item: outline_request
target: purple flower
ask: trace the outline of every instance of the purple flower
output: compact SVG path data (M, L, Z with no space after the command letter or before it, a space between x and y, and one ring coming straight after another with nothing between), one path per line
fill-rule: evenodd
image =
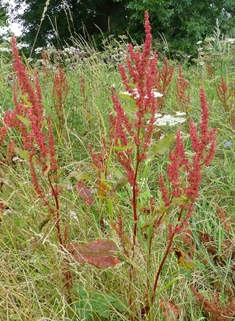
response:
M225 143L224 146L225 147L229 147L229 146L233 144L231 143L233 142L229 141Z

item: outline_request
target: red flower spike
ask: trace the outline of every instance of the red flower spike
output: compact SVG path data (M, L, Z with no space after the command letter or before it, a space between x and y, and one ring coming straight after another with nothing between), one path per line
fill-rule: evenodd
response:
M1 147L5 139L7 131L7 128L4 126L0 128L0 145Z
M117 116L110 115L110 121L111 123L110 136L113 140L112 145L119 147L124 147L130 145L135 145L138 150L137 156L134 160L130 157L133 153L133 148L127 149L123 151L116 150L117 158L120 163L124 166L128 174L127 175L129 182L132 186L137 186L136 181L136 175L134 169L135 166L146 159L146 155L144 151L148 148L151 142L150 138L155 128L154 124L155 120L155 114L158 108L158 101L154 96L155 84L155 80L157 72L157 55L155 51L154 57L150 58L152 42L151 28L150 26L148 13L146 11L145 16L145 29L146 37L142 54L135 52L132 45L129 45L127 54L126 63L129 75L127 75L125 68L121 63L119 66L123 84L125 85L125 89L130 93L131 97L135 98L135 104L137 108L136 115L137 119L133 125L129 120L121 106L117 96L112 93L112 98L116 115ZM143 135L140 135L140 131L143 131ZM144 116L148 113L148 117Z

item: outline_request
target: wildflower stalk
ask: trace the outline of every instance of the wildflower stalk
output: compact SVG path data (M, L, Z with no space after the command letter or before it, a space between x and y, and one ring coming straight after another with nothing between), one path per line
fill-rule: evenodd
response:
M173 232L170 237L169 242L168 240L168 245L163 258L159 267L158 270L154 284L151 300L151 304L153 305L155 298L156 294L156 290L158 282L160 275L162 269L166 259L170 251L174 237L179 227L179 224L177 224ZM183 209L181 209L178 220L178 222L180 222Z
M51 215L55 222L57 231L57 235L61 249L64 250L67 235L67 231L65 231L63 240L61 233L61 224L59 200L60 189L58 187L58 179L57 170L58 168L52 122L50 116L46 117L44 114L44 107L42 103L41 89L36 71L34 73L34 81L30 79L18 53L14 36L12 36L12 48L14 59L13 67L17 74L19 83L20 92L18 93L13 89L15 108L10 114L7 110L4 116L4 120L6 127L10 127L14 128L19 132L21 139L21 145L17 148L15 142L11 142L11 149L21 151L28 163L33 185L38 198L44 200L44 206L49 206L49 214L46 219L39 224L42 228L50 219ZM58 98L59 105L58 110L58 114L61 126L63 125L62 110L64 99L68 89L66 79L63 75L62 71L59 67L59 77L53 79ZM68 261L65 260L64 284L68 291L68 303L72 303L71 298L71 291L72 283L71 274L68 267ZM40 181L34 165L41 165L41 173L46 177L50 187L49 191ZM54 204L51 204L51 200L46 199L50 196L54 197ZM21 96L22 101L18 103L18 96Z
M140 166L147 158L146 152L149 148L155 128L154 124L157 120L157 113L163 106L162 93L156 93L155 88L160 89L167 95L174 70L173 67L169 67L165 58L165 65L161 72L157 68L157 56L156 51L150 59L152 45L148 12L145 12L145 29L146 37L142 54L134 51L133 46L129 45L126 61L126 66L120 64L119 69L126 92L119 93L121 97L128 97L131 102L130 113L128 107L123 110L117 94L112 93L113 108L115 113L110 113L110 149L115 151L118 162L123 166L126 172L126 177L131 187L132 198L131 200L133 220L133 228L131 254L126 256L134 263L130 265L129 274L129 304L131 320L135 320L136 313L133 301L133 286L134 264L136 257L136 250L139 214L138 201L141 192L138 186ZM200 95L202 114L199 136L195 124L191 120L190 127L190 135L194 156L190 159L186 158L183 141L179 128L175 136L176 145L169 153L169 161L167 172L167 178L170 188L166 189L163 175L159 173L159 187L164 205L163 213L159 218L154 212L154 200L150 198L150 210L152 214L153 224L147 225L148 231L146 238L148 246L147 269L148 274L151 269L152 241L156 234L158 228L162 222L163 215L168 216L171 209L178 206L178 216L175 227L169 223L168 240L163 258L157 270L152 289L149 274L147 278L147 300L145 308L141 310L141 315L145 314L151 321L153 320L153 311L152 307L156 298L156 292L163 267L170 252L175 235L188 231L188 220L192 214L194 203L199 194L202 167L209 165L214 156L216 143L215 136L215 130L210 131L208 126L209 116L205 92L201 87ZM89 146L94 164L103 171L105 167L103 161L103 150L98 156L94 154ZM180 68L181 85L182 89L178 88L181 100L185 104L190 100L185 98L185 91L188 85L184 80ZM122 227L119 234L122 243ZM123 246L124 254L126 250Z
M59 241L62 248L63 244L63 243L61 235L60 224L60 213L58 197L58 190L56 189L54 189L49 173L48 173L47 177L51 188L52 194L54 197L56 205L56 224L58 235Z

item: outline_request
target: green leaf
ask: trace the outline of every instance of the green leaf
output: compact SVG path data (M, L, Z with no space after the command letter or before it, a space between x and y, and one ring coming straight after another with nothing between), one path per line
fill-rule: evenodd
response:
M28 127L28 125L29 127L31 123L30 123L29 119L27 119L19 115L16 115L18 119L22 121L24 124L24 125Z
M109 305L107 301L104 296L104 295L99 294L95 294L93 298L91 303L95 313L96 313L101 317L105 318L109 318L110 316L110 312Z
M26 108L31 108L32 106L32 104L27 100L26 96L23 95L19 93L19 95L25 102L27 104L22 106Z
M128 94L124 93L119 93L119 97L120 96L124 98L128 99L132 101L135 101L135 99Z
M180 205L186 205L191 204L191 200L182 195L183 196L173 198L172 203L174 203Z
M120 151L124 151L132 147L133 145L133 143L132 143L130 144L129 144L125 146L110 146L111 149L114 149Z
M175 133L173 133L161 139L156 143L158 144L152 144L149 149L149 151L147 155L147 158L151 158L152 157L157 153L163 155L170 147L174 141L175 139Z
M25 150L15 147L15 150L16 152L20 157L21 158L26 161L28 162L29 160L29 152L26 150ZM32 158L33 163L36 164L36 158L34 155Z
M80 181L80 180L89 178L89 176L79 171L73 171L67 176L71 179L75 179L76 181Z

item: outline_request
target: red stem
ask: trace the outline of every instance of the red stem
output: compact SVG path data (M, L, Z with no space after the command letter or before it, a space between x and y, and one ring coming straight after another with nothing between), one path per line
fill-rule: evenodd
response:
M153 305L156 293L156 290L159 277L163 266L168 255L170 251L171 246L173 241L174 236L179 225L180 224L177 224L172 234L167 247L165 254L158 270L154 285L152 296L151 303L151 305ZM178 222L180 221L183 210L182 208L178 218Z
M138 218L137 213L136 194L136 183L138 170L139 162L139 145L137 145L137 155L136 159L137 159L135 172L135 176L133 190L133 205L134 223L133 244L132 247L132 261L134 260L135 254L135 246L136 242L137 226ZM131 265L130 270L129 281L130 279L129 290L130 294L129 299L130 309L133 313L132 298L132 285L133 269L133 265ZM131 314L131 319L134 320L133 314L132 316ZM139 135L139 129L138 131L138 137Z
M63 245L62 236L61 238L60 223L59 206L58 198L57 194L56 194L50 178L49 173L48 174L48 180L52 190L53 195L54 195L56 206L57 212L56 216L57 215L56 223L58 234L59 241L61 246Z

